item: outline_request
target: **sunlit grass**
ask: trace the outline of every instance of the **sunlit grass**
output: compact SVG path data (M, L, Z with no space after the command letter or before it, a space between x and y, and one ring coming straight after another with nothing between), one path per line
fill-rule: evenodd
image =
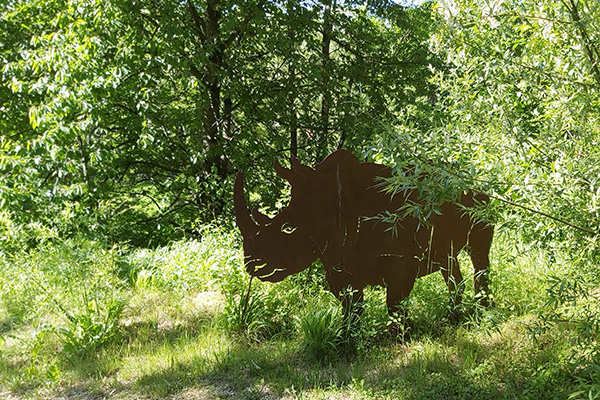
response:
M65 353L60 337L44 327L62 322L61 314L36 314L31 318L15 317L5 301L15 301L18 292L3 290L0 305L0 396L37 399L67 398L74 395L123 399L151 398L256 399L260 398L307 399L427 399L566 398L578 388L571 363L578 333L574 324L555 325L552 329L532 334L547 302L548 276L568 273L568 262L553 260L546 254L500 236L493 247L491 283L494 306L487 310L478 308L474 299L470 261L464 256L460 261L466 281L463 315L459 322L449 317L448 291L439 273L418 280L408 305L412 324L411 341L404 343L387 333L388 320L385 305L385 291L379 288L368 289L361 322L349 332L342 330L340 305L327 290L317 269L306 280L306 272L276 285L254 282L251 288L256 304L251 316L239 318L249 281L239 263L239 243L220 233L207 237L207 243L178 243L169 248L126 253L119 259L94 256L94 251L105 251L95 244L77 254L92 254L84 260L105 260L85 267L89 270L113 271L124 280L117 290L129 302L121 315L117 335L92 353L77 357ZM4 262L4 281L16 270ZM66 266L57 253L48 262ZM181 266L174 278L165 278L165 271L175 271ZM54 295L63 302L70 298L58 291ZM79 288L71 288L71 295L77 295Z
M136 317L125 327L128 345L119 347L122 351L118 373L119 378L126 381L134 381L153 374L158 374L181 365L192 365L199 370L204 370L214 363L216 358L225 353L231 345L230 340L221 327L218 320L218 313L222 306L222 299L215 293L201 292L189 299L181 299L178 305L174 298L166 305L155 309L157 301L145 302L136 308L129 310L130 315ZM209 305L200 301L208 299ZM153 297L159 295L154 292ZM146 314L146 318L139 317Z

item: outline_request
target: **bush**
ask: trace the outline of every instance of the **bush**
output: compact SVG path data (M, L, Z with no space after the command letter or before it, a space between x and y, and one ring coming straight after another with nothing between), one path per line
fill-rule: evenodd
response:
M202 239L198 241L185 241L175 242L167 246L154 249L140 249L132 251L123 261L121 268L121 275L130 281L135 286L141 289L148 288L154 288L162 290L175 290L183 294L201 290L213 290L224 284L240 286L242 283L239 276L243 271L243 257L240 251L240 240L235 232L227 232L223 229L208 225L201 228Z

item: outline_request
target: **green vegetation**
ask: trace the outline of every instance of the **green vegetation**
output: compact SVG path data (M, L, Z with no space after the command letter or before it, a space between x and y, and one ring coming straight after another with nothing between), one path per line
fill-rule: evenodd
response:
M412 323L411 340L405 343L389 333L383 290L375 288L367 292L362 316L357 326L343 327L340 306L326 288L318 267L274 285L253 281L248 293L248 277L243 271L238 237L220 229L204 226L202 241L177 242L155 250L108 247L101 243L78 239L54 242L24 254L2 258L0 325L2 332L0 367L0 394L14 398L42 398L107 396L111 398L184 398L188 397L248 399L259 398L393 398L404 399L471 398L581 398L597 394L597 351L582 332L596 329L597 322L586 319L600 311L595 292L590 291L585 307L569 307L571 288L555 286L566 277L578 277L581 285L592 285L592 277L586 280L563 259L553 259L545 252L523 244L512 236L501 235L495 242L491 280L495 306L487 310L477 309L471 285L467 284L463 317L458 323L448 316L448 293L440 274L419 279L408 305ZM560 322L549 325L549 318L560 314Z
M600 3L580 0L450 0L407 6L391 1L152 0L8 0L0 2L0 398L34 399L59 398L236 398L395 398L402 399L471 398L600 399L600 123ZM238 170L245 169L249 205L272 215L290 198L272 163L296 157L310 166L340 146L362 159L386 163L397 172L386 187L391 193L416 189L427 204L389 211L382 223L398 221L404 212L426 218L442 203L471 188L488 194L492 200L488 208L472 210L496 225L491 270L492 308L478 308L469 283L461 310L450 310L445 285L437 274L419 280L407 304L412 322L404 342L389 332L382 288L369 289L358 325L345 324L339 304L326 288L319 264L274 286L248 278L232 213L232 183ZM461 259L464 274L471 262Z

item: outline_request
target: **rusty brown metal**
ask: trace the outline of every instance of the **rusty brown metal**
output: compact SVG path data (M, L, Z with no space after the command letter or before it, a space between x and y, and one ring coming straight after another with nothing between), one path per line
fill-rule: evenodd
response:
M305 269L318 259L323 265L329 287L333 294L344 301L348 300L344 294L350 286L354 294L353 300L362 298L364 288L369 285L386 286L388 311L392 314L399 311L399 303L410 293L417 278L437 271L441 272L456 302L460 303L462 293L459 285L463 280L457 260L458 253L468 245L475 273L475 292L484 294L488 292L487 275L493 227L472 217L463 207L473 207L477 202L486 203L490 200L486 195L469 192L461 195L456 204L449 202L442 204L439 215L435 213L427 219L427 224L420 224L418 219L410 216L403 218L392 234L390 227L379 218L385 211L394 212L399 209L408 201L418 202L419 198L414 193L390 195L381 190L381 179L391 177L393 171L388 167L373 163L360 163L350 152L338 150L328 156L313 169L294 160L290 169L275 164L277 174L291 184L291 199L289 205L271 219L254 209L252 215L248 212L243 191L243 172L237 175L234 191L235 211L238 225L242 233L247 273L264 281L276 282Z

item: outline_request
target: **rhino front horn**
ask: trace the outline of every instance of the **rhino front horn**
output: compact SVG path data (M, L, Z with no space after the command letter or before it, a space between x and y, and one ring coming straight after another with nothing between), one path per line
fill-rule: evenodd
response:
M243 171L240 171L236 178L234 186L234 207L237 224L244 238L253 236L258 232L259 228L252 219L248 211L244 195L244 175Z

